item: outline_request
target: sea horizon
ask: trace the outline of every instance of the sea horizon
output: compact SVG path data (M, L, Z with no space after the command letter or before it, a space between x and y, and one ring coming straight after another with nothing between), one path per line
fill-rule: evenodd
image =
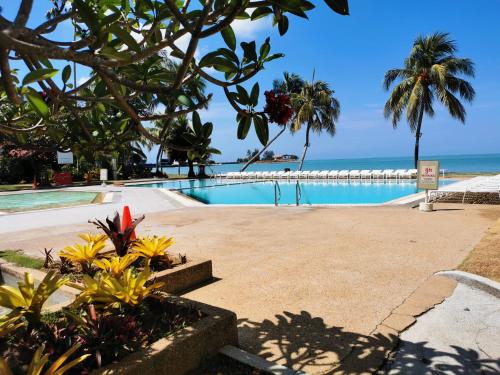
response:
M303 170L324 170L347 169L410 169L414 167L412 156L392 156L388 157L379 157L328 159L305 159ZM440 168L450 172L500 172L500 153L494 154L462 154L440 155L422 155L419 160L436 160L440 161ZM274 171L289 168L293 170L297 169L297 161L289 162L261 162L250 165L247 170L250 171ZM215 164L209 166L209 172L214 173L226 173L240 170L244 163L227 162L232 164ZM177 167L165 167L161 169L167 173L175 173L180 169ZM187 167L181 167L181 174L187 174Z

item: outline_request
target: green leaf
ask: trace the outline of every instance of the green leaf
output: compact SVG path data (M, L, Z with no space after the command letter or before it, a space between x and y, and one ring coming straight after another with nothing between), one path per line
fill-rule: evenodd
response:
M30 105L32 109L45 119L49 118L49 109L48 107L40 95L34 91L30 91L32 92L26 94L26 96Z
M63 83L65 83L70 79L72 70L70 65L66 65L63 70L62 73L62 79Z
M182 94L177 97L179 103L184 106L188 107L192 107L194 104L192 100L190 98L183 94Z
M135 39L131 36L129 32L121 27L117 24L113 24L110 28L110 30L120 41L124 43L132 50L136 52L140 52L140 47Z
M241 140L246 138L248 134L251 125L252 119L250 116L245 116L240 119L240 120L237 131L237 138Z
M220 155L222 154L221 151L215 148L207 148L207 153L212 154Z
M283 16L279 19L278 24L278 29L281 36L283 36L288 31L289 25L289 21L287 16Z
M271 9L267 7L259 7L255 9L251 16L252 21L255 20L262 18L269 15L273 13Z
M252 61L257 61L256 45L255 41L250 42L252 43L243 42L240 44L244 52L244 56L247 60Z
M194 111L192 115L192 121L194 133L197 135L201 135L202 131L202 125L200 117L197 111Z
M228 26L222 30L221 34L225 42L230 49L234 51L236 48L236 37L234 32L231 26Z
M99 35L100 28L98 20L98 16L94 13L92 9L85 0L72 0L77 9L77 13L88 27L95 35Z
M251 105L250 98L250 97L247 92L242 86L238 85L236 85L236 87L238 94L238 102L243 105Z
M254 119L254 124L256 133L259 140L264 147L268 142L269 138L269 130L267 118L263 116L263 117L259 116L255 116Z
M269 41L271 39L267 38L265 42L262 45L260 49L260 59L261 61L267 57L270 51L271 47Z
M325 0L325 3L333 10L337 13L338 13L342 15L349 15L349 11L348 0Z
M255 84L252 89L250 97L250 104L255 107L258 103L259 94L260 92L260 88L258 83L255 83Z
M25 76L22 82L23 86L28 85L28 84L40 81L53 77L58 71L57 69L43 68L33 71L32 71Z

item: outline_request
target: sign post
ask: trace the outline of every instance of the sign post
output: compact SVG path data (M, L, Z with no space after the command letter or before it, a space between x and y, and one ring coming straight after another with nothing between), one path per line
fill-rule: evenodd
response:
M433 161L423 160L418 162L417 189L424 189L426 194L425 198L425 202L420 202L419 208L421 211L428 212L433 211L433 204L429 202L429 190L437 190L439 186L439 161Z
M73 164L73 153L71 152L59 152L58 150L57 154L57 158L58 164Z
M102 182L102 186L106 186L106 182L108 179L108 169L100 169L100 179Z

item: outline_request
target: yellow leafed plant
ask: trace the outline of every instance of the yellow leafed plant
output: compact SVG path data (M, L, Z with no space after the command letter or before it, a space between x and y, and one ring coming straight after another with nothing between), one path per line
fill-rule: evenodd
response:
M165 250L174 244L174 239L165 237L155 237L143 237L139 239L134 243L133 248L134 252L138 253L140 256L151 259L152 258L161 257L165 255Z
M102 241L98 242L88 242L84 245L80 244L77 244L73 246L66 246L63 250L59 252L59 256L67 259L73 263L81 265L84 271L89 268L91 264L96 258L99 252L105 247L105 243Z
M6 285L0 285L0 306L14 310L11 314L17 314L24 315L29 322L39 322L40 316L43 305L50 296L54 292L67 282L66 278L56 275L55 271L50 271L44 278L37 288L35 288L33 277L30 273L25 273L23 282L20 281L17 288Z
M122 257L114 256L109 259L104 258L100 259L96 259L93 264L99 268L109 273L115 277L120 277L127 268L135 261L136 261L139 256L138 254L128 254Z
M76 284L71 285L83 291L77 298L75 302L77 305L83 303L99 303L118 307L121 302L130 305L137 305L157 289L161 287L164 283L156 283L146 286L147 281L151 275L151 271L148 266L141 272L135 275L130 268L124 271L122 275L118 278L106 272L102 272L98 274L93 278L87 275L83 276L83 286Z
M44 349L43 345L37 349L33 357L26 373L26 375L62 375L70 369L86 359L91 354L85 354L65 364L71 355L77 351L80 348L81 344L77 343L64 353L57 359L53 363L47 370L42 371L49 360L48 354L42 355ZM0 358L0 374L5 375L13 375L13 373L10 369L6 361L2 358Z
M106 234L95 234L95 235L91 233L83 233L79 235L79 237L88 243L94 242L93 243L105 242L108 238Z
M25 324L22 320L22 316L18 314L17 315L11 316L12 315L7 315L0 317L0 338L7 336Z

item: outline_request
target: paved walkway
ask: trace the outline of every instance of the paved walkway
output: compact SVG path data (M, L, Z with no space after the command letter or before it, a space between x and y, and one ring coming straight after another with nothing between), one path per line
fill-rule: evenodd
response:
M113 193L113 199L112 203L86 205L85 206L50 209L40 211L22 212L4 215L0 215L0 233L5 233L21 231L40 228L73 224L81 224L86 222L90 219L97 218L102 219L116 211L121 212L123 205L129 205L133 213L150 213L170 210L182 207L181 205L156 189L123 187L108 185L107 187L95 186L63 189L67 190L105 192L109 192Z
M411 297L436 271L455 268L480 239L486 229L500 217L500 207L437 205L439 212L425 213L403 207L340 207L334 208L278 207L202 207L149 213L138 229L139 234L173 235L177 242L172 251L194 257L212 259L217 281L185 295L190 298L232 310L237 312L241 347L246 350L293 369L314 373L328 373L339 368L339 363L353 352L353 346L359 349L356 373L368 372L376 361L382 361L386 350L394 345L393 335L414 321L415 308L420 312L442 300L442 294L454 290L448 285L427 285L422 292L431 302ZM75 234L93 229L84 217L78 224L53 226L27 230L0 238L0 248L21 248L33 254L46 247L61 248L78 240ZM409 300L411 310L401 308ZM403 317L391 317L395 312ZM365 360L369 353L373 361Z
M402 341L393 361L386 370L390 374L413 374L417 375L432 374L500 374L500 299L492 295L459 282L453 294L442 303L418 319L416 323L401 335Z

